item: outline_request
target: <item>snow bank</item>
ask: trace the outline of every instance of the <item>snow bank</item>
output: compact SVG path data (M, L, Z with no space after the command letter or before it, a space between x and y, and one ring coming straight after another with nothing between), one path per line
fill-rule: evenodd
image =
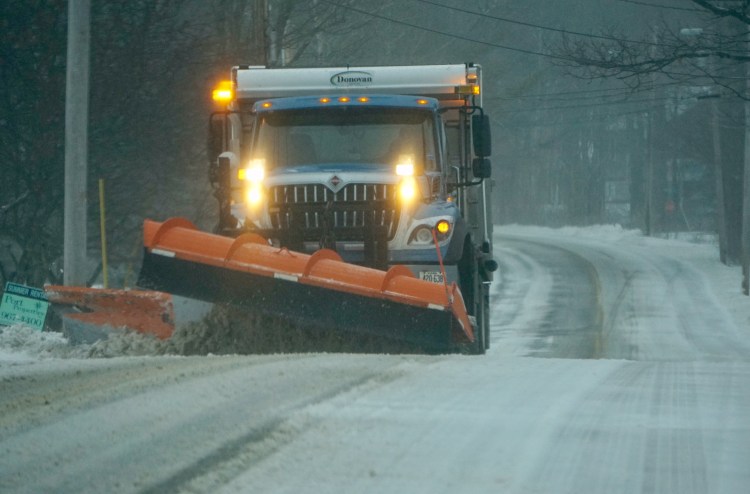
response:
M85 356L85 349L78 347L71 346L66 338L60 333L38 331L28 326L18 324L5 327L0 326L0 362L18 362L29 361L44 358L64 358Z

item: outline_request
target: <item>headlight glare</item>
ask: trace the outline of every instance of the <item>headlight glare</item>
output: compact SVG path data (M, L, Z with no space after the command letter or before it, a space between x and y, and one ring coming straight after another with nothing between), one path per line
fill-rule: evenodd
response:
M240 169L238 172L238 178L242 180L254 182L259 182L263 180L265 175L265 164L264 160L260 159L252 159L247 168Z
M413 177L409 176L403 178L399 185L399 194L403 202L411 202L417 194L417 185L416 181Z
M396 166L396 174L399 176L414 176L414 167L413 163L409 162L405 162L403 163L398 163Z
M256 184L250 187L246 191L246 200L247 204L251 207L257 206L262 201L263 195L260 186Z

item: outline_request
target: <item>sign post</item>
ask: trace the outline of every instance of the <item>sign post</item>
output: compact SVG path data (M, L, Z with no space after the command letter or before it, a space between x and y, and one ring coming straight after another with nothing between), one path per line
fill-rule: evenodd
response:
M49 303L43 290L15 283L7 282L5 286L5 290L0 303L0 325L23 324L30 326L38 330L42 330L44 325Z

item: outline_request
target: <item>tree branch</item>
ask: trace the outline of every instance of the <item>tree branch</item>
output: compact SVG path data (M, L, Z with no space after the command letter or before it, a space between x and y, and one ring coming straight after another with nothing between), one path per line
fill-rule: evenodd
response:
M21 195L17 197L9 203L0 207L0 217L5 214L12 209L20 204L29 196L30 192L27 190Z
M742 3L737 7L732 8L720 6L720 0L690 0L694 3L712 13L720 17L731 17L745 24L750 24L750 17L748 14L748 10L750 7L750 0L737 0Z

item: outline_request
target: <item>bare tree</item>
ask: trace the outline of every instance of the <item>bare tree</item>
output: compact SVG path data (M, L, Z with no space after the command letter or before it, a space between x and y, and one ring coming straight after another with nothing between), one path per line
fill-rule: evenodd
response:
M39 283L47 277L46 266L61 253L59 239L62 233L62 133L65 69L65 41L66 26L64 20L66 5L64 1L34 2L11 0L0 5L0 82L3 88L0 98L0 200L0 274L3 282L11 278L22 282Z
M616 78L633 88L653 83L652 74L658 73L672 80L684 83L710 83L723 88L738 98L749 99L744 81L727 75L728 67L750 61L747 46L747 31L740 27L750 25L750 0L690 0L701 9L691 16L681 16L677 22L671 16L669 22L663 17L652 26L648 35L640 39L630 39L618 32L611 30L599 36L587 38L563 36L561 46L551 48L563 65L578 69L576 75L588 78ZM723 63L710 63L711 58Z
M181 3L174 0L130 2L95 2L92 14L92 59L89 169L94 179L107 178L111 236L114 252L133 253L143 216L142 207L170 185L164 178L174 174L175 168L184 163L191 150L176 142L180 100L173 97L190 68L190 48L194 46L191 28L179 16ZM52 267L62 254L63 164L63 120L65 85L66 2L11 0L0 5L0 73L3 89L0 99L0 235L0 274L2 278L39 285L46 281L60 281L60 272ZM92 185L89 218L92 232L96 232L96 192ZM98 248L96 234L89 238L90 248Z
M750 0L690 0L693 6L686 9L684 3L661 4L662 8L669 9L669 15L662 15L645 36L630 39L613 29L591 38L564 36L559 46L552 49L562 64L576 76L588 79L617 79L635 91L650 90L654 101L670 98L677 105L680 98L690 97L697 101L703 98L717 98L712 103L712 116L703 119L712 123L702 131L712 137L717 205L722 261L731 264L740 262L743 240L743 201L750 199L743 196L742 183L748 157L743 149L731 148L734 143L747 139L746 112L730 101L750 102L747 65L750 61L748 46L748 28L750 24ZM652 147L658 133L657 112L652 109L650 113ZM668 158L651 156L650 174ZM645 2L632 2L635 8L645 9L655 7ZM745 250L749 249L748 231L745 231ZM653 208L653 201L647 198L647 204ZM654 188L649 184L649 198Z

